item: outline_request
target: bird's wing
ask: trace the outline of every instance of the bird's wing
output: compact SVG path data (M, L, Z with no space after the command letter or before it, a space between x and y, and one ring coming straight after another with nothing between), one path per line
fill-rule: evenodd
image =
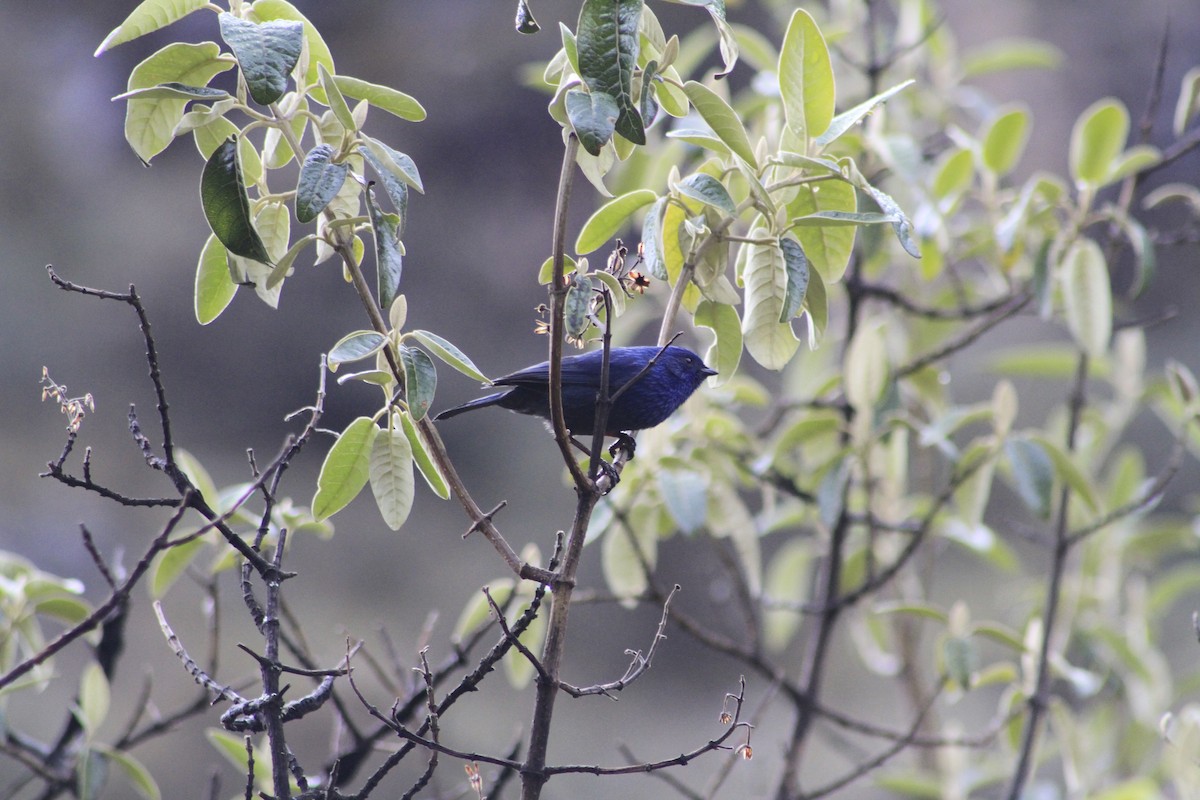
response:
M562 385L594 386L598 384L601 359L600 351L592 351L584 354L564 357L562 363ZM549 380L549 362L543 362L493 380L493 384L499 386L516 386L547 387Z

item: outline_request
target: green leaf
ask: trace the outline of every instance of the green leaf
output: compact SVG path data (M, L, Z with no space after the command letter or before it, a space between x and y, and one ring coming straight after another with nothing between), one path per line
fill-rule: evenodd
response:
M1056 69L1063 59L1063 54L1059 49L1045 42L1033 39L1014 38L994 40L974 48L963 57L964 78L971 78L990 73L1020 69Z
M286 0L256 0L252 7L253 16L260 21L265 21L281 19L302 22L308 53L308 65L304 78L306 87L316 86L319 81L319 66L323 66L331 73L335 72L334 64L330 50L315 27L308 19ZM313 91L314 98L321 102L325 101L324 94Z
M603 148L612 138L620 108L611 96L598 91L587 92L579 89L572 89L565 94L565 106L568 118L574 131L585 151L594 156L599 156Z
M614 100L617 110L615 130L633 144L645 144L644 124L632 94L632 78L639 51L638 28L643 6L643 0L584 0L576 31L576 44L580 76L591 92L609 96Z
M818 137L828 129L833 118L835 90L834 78L827 45L815 21L807 11L798 8L792 16L785 34L779 58L778 69L779 86L787 125L803 142Z
M891 380L886 344L879 324L861 325L847 348L843 376L846 398L857 413L869 419L876 404L882 397Z
M318 65L318 72L320 84L325 93L328 106L334 117L345 131L357 131L358 125L345 99L330 73L324 65Z
M217 101L232 98L225 90L203 86L202 87L192 86L176 82L170 82L155 86L129 91L111 98L114 101L132 98L157 99L210 100Z
M318 521L325 520L351 502L361 491L368 481L373 444L379 430L370 417L359 417L348 425L326 455L317 480L317 490L311 505L313 516Z
M410 443L402 427L393 427L388 430L382 430L375 436L370 459L370 482L377 505L386 524L393 530L399 530L410 513L414 498L413 453Z
M659 280L667 281L667 273L664 262L662 238L662 224L664 211L668 201L668 197L661 197L654 202L644 218L641 235L643 262L649 275Z
M684 90L693 106L724 145L754 169L758 170L758 165L746 131L738 115L725 100L702 84L690 80L684 86Z
M892 226L901 245L908 254L915 258L921 258L920 249L913 237L912 224L894 199L887 194L872 186L866 186L866 190L884 213L894 218Z
M327 357L327 362L331 371L336 371L337 367L344 363L349 363L363 359L373 355L385 345L387 338L378 332L364 330L351 333L341 338L330 351Z
M781 237L779 243L784 259L786 270L786 288L782 310L778 322L787 323L801 311L808 285L810 270L808 260L800 244L791 238Z
M974 177L974 155L969 149L950 149L940 159L933 178L932 191L935 198L942 200L958 196L969 187Z
M982 137L982 160L985 167L1000 177L1008 174L1015 166L1022 154L1028 139L1030 126L1030 112L1024 107L1010 110L993 120Z
M1197 114L1200 113L1200 66L1190 68L1180 82L1180 91L1175 108L1173 120L1173 131L1176 137L1181 137Z
M227 263L227 251L214 234L210 234L200 254L195 281L194 308L197 321L202 325L207 325L216 319L231 302L237 290L237 286L231 279Z
M300 22L281 20L257 23L242 19L229 13L220 13L219 18L222 38L230 47L237 60L251 96L259 105L268 105L279 100L286 92L289 75L299 60L304 42L303 26Z
M577 339L582 337L591 324L590 313L592 297L592 283L590 278L585 274L576 271L571 277L565 302L564 317L564 324L566 331L569 336Z
M447 483L439 468L432 458L419 432L407 413L400 411L404 432L409 441L414 461L430 489L438 496L443 499L448 499L451 494Z
M736 214L736 206L726 187L719 181L710 175L703 173L695 173L680 181L675 187L680 194L725 212L731 215Z
M746 310L742 325L742 330L747 350L756 361L768 369L780 370L788 363L800 344L790 323L780 323L787 295L787 271L782 251L776 242L765 244L748 244L746 262L742 279L745 285L745 298ZM751 239L767 239L771 234L761 226L750 233Z
M351 169L348 163L335 164L331 161L334 151L329 144L319 144L306 155L298 177L295 201L295 211L297 220L302 223L308 223L314 220L338 193Z
M146 800L161 800L161 792L151 773L143 764L128 753L116 750L105 748L103 752L107 758L117 765L140 796Z
M607 243L622 227L630 216L643 207L657 200L657 194L649 189L639 189L612 199L599 208L585 223L581 229L575 245L575 252L580 255L592 252Z
M1005 452L1009 462L1016 489L1023 502L1040 518L1048 520L1052 507L1052 499L1051 494L1054 481L1054 464L1046 449L1038 442L1028 439L1014 437L1005 442Z
M452 343L440 336L431 332L423 330L415 330L406 335L415 339L432 352L432 354L459 372L483 383L490 383L489 379L478 369L471 359Z
M694 324L711 329L715 337L705 356L705 363L717 370L718 375L710 379L715 386L720 386L734 376L740 362L743 346L741 323L735 308L729 305L708 300L701 300L693 315Z
M913 84L915 80L909 79L876 95L833 118L824 132L815 138L814 142L817 146L822 148L836 140L894 95Z
M611 591L629 608L634 604L634 599L646 591L648 584L643 559L651 568L657 559L658 538L655 532L649 525L611 526L601 542L601 566L605 581Z
M1070 145L1070 173L1078 183L1100 186L1106 182L1117 158L1123 151L1129 130L1129 113L1122 102L1114 98L1107 98L1094 103L1080 115L1073 128Z
M176 580L187 568L204 548L205 540L201 537L171 548L162 553L155 561L151 568L148 586L151 597L157 599L163 597Z
M132 70L127 85L128 92L174 83L192 86L206 86L213 77L233 67L233 61L221 57L220 48L214 41L199 44L175 43L168 45L145 59ZM132 97L128 100L124 127L126 139L139 158L147 163L171 143L176 127L182 119L189 98L156 98Z
M1082 470L1063 449L1043 436L1037 435L1031 435L1030 440L1037 443L1051 459L1056 473L1063 482L1080 497L1092 512L1098 512L1099 508L1097 499L1091 483Z
M416 99L404 93L386 86L375 84L353 77L338 75L332 79L342 95L358 100L364 100L372 105L407 121L414 122L423 121L427 115L426 111Z
M806 599L810 572L810 555L808 543L797 536L786 541L771 559L767 567L764 585L764 595L775 602L800 604ZM802 617L798 611L772 608L768 606L763 615L763 630L766 647L773 652L783 651L799 627Z
M93 56L97 57L114 47L165 27L207 6L206 0L143 0L120 25L108 34L98 47Z
M90 739L107 717L110 706L110 689L108 679L99 663L92 661L87 664L83 671L79 693L79 720Z
M401 218L395 214L381 212L375 200L373 190L367 189L366 200L376 247L377 293L379 303L382 308L390 308L399 293L399 285L402 273L402 254L399 232Z
M1068 327L1079 346L1092 357L1102 356L1107 350L1112 331L1112 294L1107 265L1101 247L1092 239L1080 238L1073 243L1064 257L1062 272L1062 290Z
M486 596L482 590L472 594L471 599L465 604L451 633L452 641L459 643L467 636L492 620L492 612ZM500 579L488 583L485 587L498 607L503 608L511 596L514 587L512 579Z
M409 412L414 422L419 421L425 416L432 403L436 387L436 367L428 355L421 349L401 346L400 354L405 373L405 397Z
M253 184L261 178L263 169L257 150L249 139L240 137L238 127L224 117L214 116L205 123L193 129L193 138L198 150L207 162L218 148L232 136L238 136L238 155L245 184Z
M407 155L395 150L382 142L371 137L363 137L365 147L360 147L359 152L363 154L381 176L388 173L420 193L424 193L423 184L414 161ZM393 203L397 201L393 194Z
M683 533L692 534L703 528L707 521L707 480L700 474L690 470L669 469L658 472L658 485L667 511Z
M797 196L787 204L788 219L793 222L797 219L828 219L830 224L794 227L792 231L799 241L812 265L827 283L835 283L841 279L848 264L856 233L855 226L836 226L828 214L853 214L857 212L857 198L854 186L842 180L830 180L815 184L799 185Z
M805 311L807 312L810 326L810 335L809 339L810 347L815 347L816 341L823 333L828 323L828 296L825 282L819 270L811 270L809 280L805 298Z
M518 690L522 689L529 685L534 676L535 672L533 664L521 653L514 648L506 654L504 661L507 678L511 687ZM548 622L548 614L543 610L518 637L526 647L536 649L545 637L545 633ZM515 608L511 613L510 625L518 616Z
M269 257L263 242L251 221L249 202L242 176L238 154L238 139L234 135L215 150L203 169L200 186L202 205L211 230L230 253L267 264Z
M676 139L696 147L709 150L723 157L728 157L733 151L719 138L711 132L706 130L682 129L667 131L666 137L670 139Z
M978 661L978 654L971 639L963 636L948 636L942 642L942 655L948 676L963 690L971 688L973 675L977 667Z

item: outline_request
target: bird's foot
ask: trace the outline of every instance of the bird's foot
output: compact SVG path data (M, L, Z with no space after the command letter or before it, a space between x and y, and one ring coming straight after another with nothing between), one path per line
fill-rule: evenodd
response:
M613 458L617 458L619 452L623 450L628 454L627 461L633 459L636 451L636 441L630 434L624 433L617 433L616 440L609 448L609 453Z
M608 485L604 490L605 495L620 482L620 474L616 467L602 458L597 462L597 470L598 474L592 479L598 486L604 478L608 480L604 481Z

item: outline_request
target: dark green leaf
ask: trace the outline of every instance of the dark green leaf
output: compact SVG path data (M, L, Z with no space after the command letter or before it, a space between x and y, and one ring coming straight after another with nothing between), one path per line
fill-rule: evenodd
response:
M378 176L399 217L400 221L397 235L402 236L406 227L407 209L409 193L408 186L403 178L397 174L398 165L393 168L396 163L393 158L386 161L379 156L368 146L359 146L359 152L372 167Z
M612 137L619 112L617 102L610 96L598 91L587 92L578 89L568 91L565 97L565 105L569 121L585 151L594 156L598 156L604 146Z
M208 223L213 232L229 252L264 263L269 263L269 257L262 240L252 224L249 203L241 172L237 136L232 136L215 150L203 169L200 186L202 205Z
M376 246L377 290L379 302L382 308L390 308L397 295L402 272L402 256L399 235L401 220L399 215L381 212L375 200L373 190L367 189L366 199Z
M232 97L225 90L203 86L193 86L177 82L167 82L155 86L132 90L116 96L112 100L119 100L133 98L154 99L219 100Z
M644 219L641 238L643 250L643 262L648 273L654 278L664 281L668 279L663 256L661 228L664 210L667 202L667 197L657 199L651 206Z
M645 66L643 70L640 100L640 112L645 128L650 127L657 116L658 110L658 104L655 98L655 88L654 79L658 66L657 61L651 60Z
M411 418L414 422L419 421L425 416L432 403L436 387L436 368L430 357L423 351L417 348L401 346L400 352L405 374L405 396Z
M296 192L295 207L297 221L304 223L312 222L325 209L342 187L351 167L347 163L336 164L332 162L333 148L327 144L320 144L313 148L306 156L299 175Z
M731 214L736 213L736 206L728 191L722 183L715 178L705 173L697 173L689 176L677 184L677 189L681 194Z
M518 0L518 5L515 20L515 28L518 33L525 34L532 34L540 31L540 27L533 15L526 0Z
M289 74L295 67L303 50L304 36L303 25L299 22L282 20L257 23L242 19L228 13L221 13L219 17L222 37L231 48L238 62L250 93L255 102L264 105L276 102L285 94Z
M624 138L636 144L645 144L644 123L633 100L631 82L640 44L638 30L644 0L585 0L580 15L576 37L580 75L592 93L606 94L613 99L618 110L615 128Z
M784 237L779 240L784 259L787 274L786 283L786 291L779 322L786 323L799 313L804 301L809 281L810 270L807 258L801 245L793 239Z

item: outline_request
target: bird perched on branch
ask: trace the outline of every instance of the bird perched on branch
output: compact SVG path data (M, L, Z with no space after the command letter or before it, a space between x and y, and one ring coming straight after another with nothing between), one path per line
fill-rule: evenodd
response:
M609 364L609 397L615 397L603 432L610 436L653 427L667 419L710 376L717 374L694 353L683 347L634 346L611 348ZM442 412L434 418L441 420L478 408L496 406L524 414L550 419L549 388L549 362L544 362L493 380L492 384L505 389ZM562 359L562 400L566 427L574 435L593 435L597 398L600 390L603 349Z

